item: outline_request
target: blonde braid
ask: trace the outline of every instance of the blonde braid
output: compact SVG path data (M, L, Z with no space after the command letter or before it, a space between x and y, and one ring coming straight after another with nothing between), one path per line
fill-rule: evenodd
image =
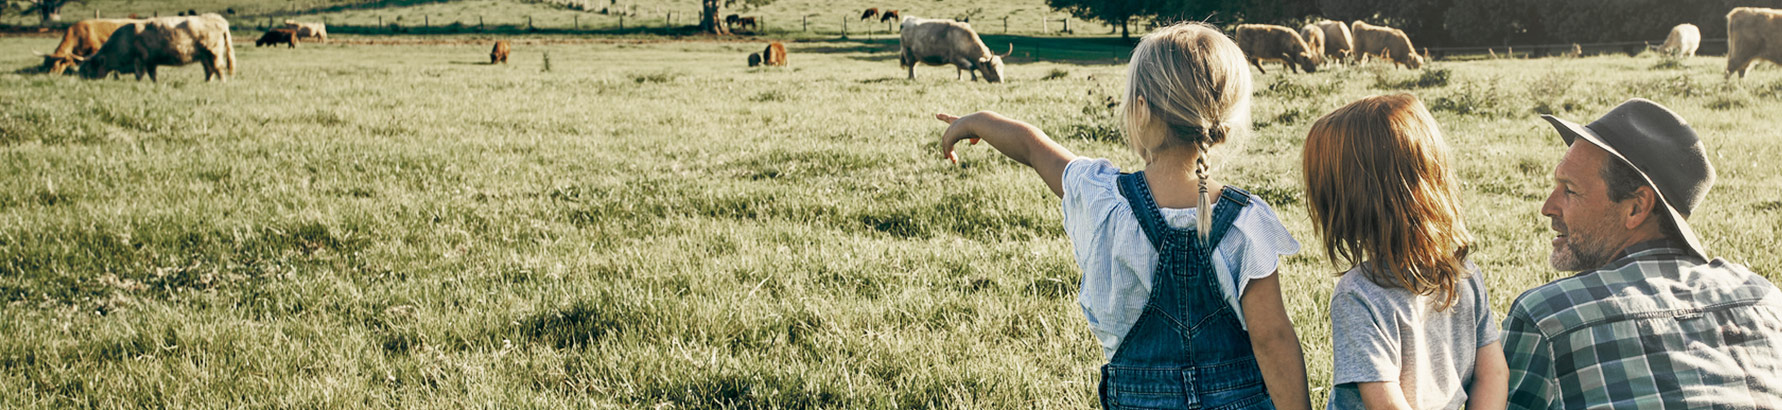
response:
M1204 246L1213 246L1204 242L1209 240L1209 232L1211 224L1212 210L1209 199L1208 184L1208 169L1206 157L1210 148L1208 141L1212 137L1202 138L1196 143L1200 151L1197 157L1195 172L1198 179L1199 192L1197 214L1197 233ZM1217 131L1209 129L1209 134Z

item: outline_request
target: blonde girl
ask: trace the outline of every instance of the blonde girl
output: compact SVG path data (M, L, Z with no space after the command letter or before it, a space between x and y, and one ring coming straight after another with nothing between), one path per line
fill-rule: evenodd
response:
M941 113L936 117L951 124L941 137L942 156L957 161L953 146L959 140L985 141L1009 158L1032 167L1062 201L1063 222L1083 274L1078 301L1109 362L1103 366L1099 391L1103 408L1309 408L1302 350L1282 302L1276 270L1280 256L1297 252L1298 246L1266 202L1242 190L1211 179L1209 167L1214 146L1246 135L1253 83L1243 54L1232 40L1211 26L1190 23L1170 26L1145 37L1133 52L1124 104L1128 143L1146 162L1143 172L1124 174L1107 159L1078 158L1031 125L985 111L958 118Z
M1408 94L1363 98L1323 117L1314 124L1304 144L1303 165L1309 211L1331 261L1349 264L1332 293L1330 311L1333 345L1333 387L1328 407L1332 409L1504 409L1508 373L1482 277L1467 259L1473 240L1462 219L1457 187L1441 132L1422 102Z

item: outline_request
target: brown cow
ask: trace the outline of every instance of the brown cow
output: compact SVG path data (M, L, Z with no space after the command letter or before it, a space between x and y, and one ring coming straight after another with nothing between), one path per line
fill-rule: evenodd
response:
M506 40L499 40L494 44L491 54L490 52L491 64L495 64L499 63L504 64L506 63L510 52L510 43Z
M1759 59L1782 64L1782 10L1748 7L1740 7L1732 10L1727 16L1729 37L1727 42L1729 47L1726 74L1729 79L1736 72L1742 79L1752 64Z
M156 67L163 65L180 66L200 61L204 69L207 82L213 77L227 82L226 74L234 74L236 62L228 21L216 13L207 13L200 16L154 18L120 28L114 32L98 52L84 60L80 66L80 72L83 77L93 79L103 78L112 73L128 70L134 73L139 81L145 73L154 81L158 81Z
M1423 57L1419 55L1406 34L1401 30L1385 26L1374 26L1358 20L1351 24L1355 39L1356 60L1360 61L1369 56L1374 56L1393 61L1395 66L1403 66L1413 69L1420 69L1423 62Z
M1309 24L1301 28L1300 33L1307 46L1314 64L1321 65L1325 63L1324 55L1325 45L1325 39L1323 29L1313 24Z
M1327 61L1334 60L1339 62L1352 63L1354 44L1353 34L1348 24L1340 21L1322 20L1314 24L1324 30L1325 49L1322 51Z
M48 72L59 75L76 66L85 58L97 52L116 29L129 24L142 22L141 20L129 19L91 19L80 21L69 27L65 32L61 43L49 54L36 53L43 57L43 66Z
M269 45L288 44L289 48L295 48L298 42L295 30L284 28L268 30L262 37L255 41L256 47L260 47Z
M762 54L763 63L768 66L785 66L787 63L787 53L781 42L773 42L766 47Z
M875 17L878 17L879 13L879 9L875 8L867 8L861 16L861 21L865 21Z
M901 17L898 10L886 10L881 15L880 22L882 23L890 21L900 21Z
M1236 42L1246 55L1247 59L1265 75L1267 71L1261 67L1261 61L1278 61L1297 73L1302 69L1308 73L1315 72L1317 67L1312 58L1313 53L1298 33L1292 29L1282 26L1258 24L1244 24L1237 27Z
M739 18L737 22L737 27L747 27L752 31L758 29L758 21L757 17L750 16Z

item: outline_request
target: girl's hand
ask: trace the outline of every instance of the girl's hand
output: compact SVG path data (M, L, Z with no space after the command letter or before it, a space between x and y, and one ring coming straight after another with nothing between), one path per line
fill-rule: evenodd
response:
M1055 195L1063 196L1062 177L1064 168L1075 156L1047 136L1039 128L1027 123L1005 117L991 111L982 111L961 117L944 114L936 114L937 119L950 124L941 137L941 156L957 165L958 159L953 147L961 140L970 140L970 144L977 144L981 140L1012 160L1032 168L1038 173Z
M975 145L980 142L980 138L971 131L971 124L979 121L982 112L969 115L963 118L943 113L937 113L936 118L951 125L943 133L941 141L942 158L958 164L957 155L954 150L955 143L961 139L969 139L970 144Z

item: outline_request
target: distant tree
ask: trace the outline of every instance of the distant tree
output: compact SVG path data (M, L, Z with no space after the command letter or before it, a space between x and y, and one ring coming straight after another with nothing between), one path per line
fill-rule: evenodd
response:
M731 35L730 31L725 26L720 12L723 7L728 7L739 4L749 7L761 7L772 3L776 0L702 0L702 12L700 22L700 32L709 34L724 35Z
M1318 12L1318 4L1316 0L1287 0L1266 2L1250 0L1154 0L1144 2L1146 14L1152 15L1164 21L1176 22L1187 21L1202 21L1221 26L1242 23L1278 24L1292 24Z
M1131 42L1129 23L1133 17L1143 16L1147 13L1146 6L1149 2L1142 0L1047 0L1047 5L1053 9L1063 11L1078 19L1097 21L1103 22L1117 28L1124 39Z
M1544 37L1543 20L1539 14L1538 0L1468 0L1458 2L1446 12L1445 25L1449 35L1458 42L1454 45L1504 45L1544 43L1550 41Z
M6 0L6 6L19 9L21 15L37 14L40 18L40 22L45 23L60 20L60 11L66 4L78 2L81 0Z

